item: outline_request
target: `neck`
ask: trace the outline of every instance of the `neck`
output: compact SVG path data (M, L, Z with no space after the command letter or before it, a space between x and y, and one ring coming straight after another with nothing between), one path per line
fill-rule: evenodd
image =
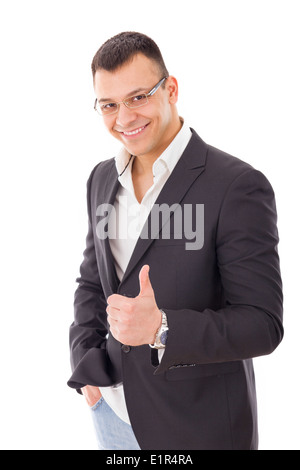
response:
M170 136L162 145L162 146L156 154L151 154L145 155L135 156L133 163L132 170L137 176L143 176L152 175L152 170L154 162L157 160L164 151L170 144L182 128L183 122L178 118L176 124L173 131Z

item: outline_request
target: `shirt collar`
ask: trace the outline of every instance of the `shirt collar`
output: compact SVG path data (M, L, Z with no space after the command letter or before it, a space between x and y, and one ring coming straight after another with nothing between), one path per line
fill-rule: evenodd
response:
M180 118L182 125L181 129L167 148L153 164L153 174L155 175L161 172L162 167L162 163L167 169L170 175L171 174L187 145L192 135L191 131L187 124L184 122L183 118Z

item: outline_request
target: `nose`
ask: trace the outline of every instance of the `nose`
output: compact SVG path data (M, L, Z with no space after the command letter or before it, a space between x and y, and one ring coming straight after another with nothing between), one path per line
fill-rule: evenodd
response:
M123 103L122 103L118 105L120 106L119 107L116 120L116 124L120 126L125 129L129 127L137 118L137 114L135 109L129 108Z

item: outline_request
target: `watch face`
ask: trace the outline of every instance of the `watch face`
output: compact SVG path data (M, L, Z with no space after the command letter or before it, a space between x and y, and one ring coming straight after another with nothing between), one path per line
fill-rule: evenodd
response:
M168 334L168 330L166 331L165 331L161 334L160 341L163 345L166 345L167 338Z

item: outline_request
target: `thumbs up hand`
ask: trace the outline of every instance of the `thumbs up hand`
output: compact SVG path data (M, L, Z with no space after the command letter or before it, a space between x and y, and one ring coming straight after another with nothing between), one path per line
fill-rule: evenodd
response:
M154 293L149 276L149 265L144 265L141 269L139 276L140 291L138 296L134 298L130 298L117 294L110 295L107 300L108 304L106 311L107 311L111 334L120 342L127 345L136 346L147 344L153 344L155 340L155 336L157 331L161 325L161 313L157 306Z
M152 287L149 276L149 271L150 269L148 265L144 265L141 269L140 273L139 274L139 279L140 291L139 296L149 297L153 297L155 302L153 287L152 289Z

